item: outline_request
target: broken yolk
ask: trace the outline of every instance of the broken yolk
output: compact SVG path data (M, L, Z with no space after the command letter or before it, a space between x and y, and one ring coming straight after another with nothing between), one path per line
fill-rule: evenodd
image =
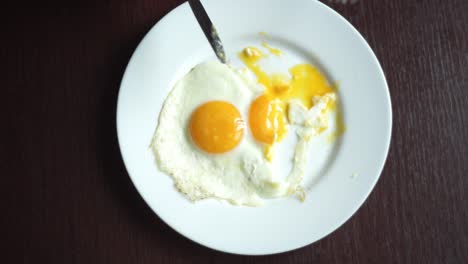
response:
M312 101L313 96L322 96L328 93L333 92L332 88L328 84L326 79L318 70L318 69L308 64L300 64L293 67L289 70L291 74L292 78L291 83L291 93L289 94L289 98L296 98L301 100L305 107L310 108L313 106Z
M250 108L249 124L252 132L255 139L268 145L270 145L281 140L287 132L286 112L287 108L287 104L290 99L299 99L308 108L313 107L313 96L321 96L333 91L326 79L317 68L309 64L298 64L289 69L290 76L278 74L269 75L261 69L258 63L265 55L258 49L254 47L248 47L238 54L244 64L256 75L258 83L262 84L265 88L264 93L253 102ZM281 54L281 51L273 48L264 43L263 46L270 52L276 55Z

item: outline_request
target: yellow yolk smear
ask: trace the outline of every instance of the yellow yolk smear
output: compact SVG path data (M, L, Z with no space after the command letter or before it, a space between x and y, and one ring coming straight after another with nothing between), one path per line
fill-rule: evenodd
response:
M191 137L195 144L201 149L209 153L216 154L223 153L233 149L241 142L244 132L245 125L239 112L234 105L223 101L210 101L198 107L192 114L189 126Z
M265 87L264 94L258 97L252 104L250 110L249 124L255 139L267 145L265 152L268 160L271 160L272 152L271 145L281 140L288 131L286 119L287 102L291 99L299 99L309 110L313 105L312 97L317 96L322 96L329 92L333 92L333 88L329 85L324 75L316 68L309 64L298 64L289 69L290 76L279 74L275 74L269 75L261 69L258 63L265 55L258 49L254 47L248 47L238 54L244 64L256 75L258 82ZM280 50L274 51L265 43L264 47L274 54L276 53L281 54ZM274 120L277 126L271 126Z
M315 96L322 96L328 93L333 92L333 88L329 85L324 75L316 68L309 64L298 64L289 69L290 77L282 74L274 74L270 75L263 71L258 64L259 60L266 56L258 49L253 47L247 47L239 55L240 58L247 67L256 75L258 82L265 87L265 93L266 93L280 100L285 103L291 99L299 99L308 108L312 108L312 98Z
M270 87L271 85L271 80L270 76L261 69L257 63L257 62L265 56L260 50L254 47L248 47L243 50L243 51L239 53L239 57L248 68L256 75L258 83L262 84L265 87Z
M262 46L265 48L271 53L277 56L281 56L282 55L282 51L276 48L274 48L270 46L265 42L264 43L263 41Z

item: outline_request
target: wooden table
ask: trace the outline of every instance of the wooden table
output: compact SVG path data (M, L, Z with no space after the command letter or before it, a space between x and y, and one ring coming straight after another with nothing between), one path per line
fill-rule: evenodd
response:
M374 0L324 1L348 19L367 39L384 68L392 95L394 122L392 143L385 169L376 187L362 208L344 225L325 239L304 248L283 254L263 257L250 257L224 254L198 245L179 235L160 220L145 204L132 185L122 162L117 143L115 123L116 98L122 74L133 51L146 32L164 15L184 1L177 0L94 1L40 1L28 6L19 0L14 7L1 6L2 37L0 47L1 81L0 112L2 124L0 150L1 179L0 190L1 263L468 263L468 0Z

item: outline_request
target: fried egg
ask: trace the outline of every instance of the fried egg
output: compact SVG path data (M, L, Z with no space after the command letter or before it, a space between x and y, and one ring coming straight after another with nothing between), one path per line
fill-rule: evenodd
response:
M237 71L226 65L214 61L199 64L195 67L177 83L166 99L159 118L159 123L153 139L152 147L158 162L160 169L173 177L177 189L193 201L211 197L229 201L233 204L257 206L263 203L262 197L273 197L282 196L289 192L287 183L279 181L272 172L271 165L264 157L262 145L255 140L246 124L252 102L264 88L255 83L245 72Z
M249 47L238 53L246 68L239 70L216 61L202 63L196 66L180 80L176 84L165 101L159 117L159 122L151 146L160 169L172 177L178 190L188 198L193 201L209 198L224 200L236 205L258 206L264 203L264 198L282 197L297 194L302 201L306 196L301 185L306 169L309 141L327 130L330 122L328 113L335 110L336 94L321 72L310 64L301 64L291 67L288 74L278 73L270 74L261 69L258 62L266 57L259 48ZM295 133L297 137L293 157L280 157L291 161L292 167L288 175L276 175L272 165L275 146L281 143L288 133ZM263 42L262 46L269 52L279 58L283 55L282 51ZM333 135L338 136L336 130Z

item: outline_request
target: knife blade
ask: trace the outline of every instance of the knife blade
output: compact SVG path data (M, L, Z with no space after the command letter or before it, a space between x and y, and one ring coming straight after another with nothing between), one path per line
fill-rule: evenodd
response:
M225 52L223 46L216 29L214 25L208 15L202 4L199 0L188 0L189 4L201 28L215 53L218 58L222 63L226 63L226 57Z

